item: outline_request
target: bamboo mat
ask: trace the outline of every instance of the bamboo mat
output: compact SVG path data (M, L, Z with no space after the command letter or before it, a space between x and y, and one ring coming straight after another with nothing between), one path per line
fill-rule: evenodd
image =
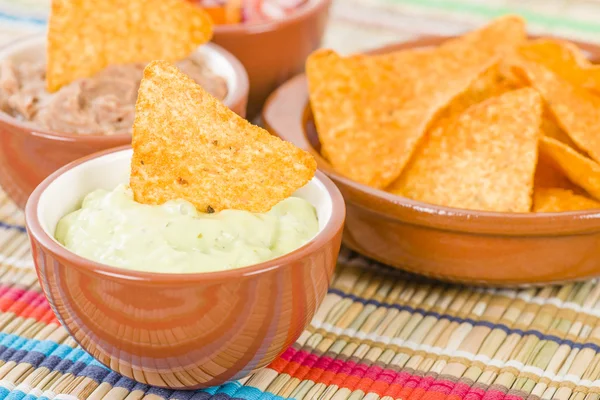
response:
M342 251L331 288L317 314L296 343L268 367L243 380L201 391L171 391L138 384L107 369L78 347L56 320L40 289L32 266L21 213L0 192L0 399L22 400L39 399L135 399L226 400L231 399L262 400L293 399L410 400L483 400L548 399L599 400L600 393L600 286L596 281L524 290L500 290L471 288L424 281L366 260L346 250Z
M21 400L45 399L188 400L276 400L286 398L348 400L488 400L545 399L600 400L600 285L595 281L525 290L481 289L421 281L343 250L330 291L312 322L296 343L267 368L242 381L197 392L170 391L138 384L105 368L77 346L54 317L40 289L31 262L22 214L0 193L0 399ZM324 45L349 52L411 38L424 33L451 34L469 29L500 12L520 12L528 17L534 29L579 39L600 41L600 2L596 0L335 0ZM0 0L0 42L43 30L48 0Z

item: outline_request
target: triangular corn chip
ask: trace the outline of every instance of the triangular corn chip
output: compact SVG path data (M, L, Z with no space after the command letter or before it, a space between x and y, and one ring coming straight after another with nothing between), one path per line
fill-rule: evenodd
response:
M502 94L517 88L515 82L507 80L501 73L497 65L486 72L471 84L467 90L458 96L445 108L441 111L429 128L430 132L441 128L445 128L450 121L456 118L470 107L485 100ZM422 144L413 152L413 157L420 152L420 147L425 146L426 136ZM392 183L389 187L394 188L396 183Z
M454 119L472 106L486 100L519 88L515 82L506 79L501 73L498 66L494 66L487 71L472 83L465 92L453 99L449 105L441 111L434 121L430 128L432 131L447 124L449 120Z
M274 205L291 195L311 179L316 171L316 163L311 155L251 124L227 108L174 66L164 61L154 61L146 67L139 91L133 133L133 155L130 182L136 201L148 204L160 204L173 199L184 199L195 205L200 212L212 212L227 209L247 210L253 212L266 212Z
M77 79L91 76L112 64L123 64L137 62L147 62L158 59L176 62L188 56L200 45L209 41L212 35L212 22L208 14L200 8L184 0L53 0L48 31L47 66L47 89L52 92Z
M526 43L518 47L518 54L530 61L540 64L547 68L557 75L559 78L567 81L574 85L583 87L587 89L600 93L600 66L593 65L585 56L582 51L573 44L568 42L554 39L537 39Z
M324 156L328 159L336 170L356 181L379 188L385 188L399 176L415 148L436 115L456 97L463 92L482 74L496 63L499 54L524 40L525 36L523 20L512 16L496 20L486 27L449 41L434 49L400 52L375 57L363 56L342 57L330 50L317 51L310 56L306 65L311 105Z
M558 188L539 188L534 191L533 208L533 212L556 212L573 211L593 209L600 209L600 202L594 200L584 196L576 194L569 190Z
M548 137L543 137L540 141L540 154L552 160L557 168L559 168L569 180L582 188L594 198L600 201L600 164L583 155L567 145L555 139Z
M424 143L415 154L400 178L389 189L392 193L434 204L467 209L509 212L526 212L530 211L542 110L542 99L534 89L526 88L509 92L473 106L442 127L429 133Z
M586 90L563 80L546 68L533 62L522 61L517 64L516 68L524 74L534 88L541 94L558 124L576 145L580 149L588 153L593 160L600 161L600 98Z
M540 151L538 155L538 160L535 173L534 182L534 191L538 189L555 188L567 189L577 193L577 194L581 194L583 191L570 181L562 171L556 164L553 159L549 158L544 152Z

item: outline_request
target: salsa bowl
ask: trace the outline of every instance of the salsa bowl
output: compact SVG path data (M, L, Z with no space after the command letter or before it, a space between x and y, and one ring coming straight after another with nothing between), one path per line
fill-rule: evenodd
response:
M309 104L307 83L304 75L299 75L283 85L269 97L262 116L265 126L274 134L310 152L317 160L318 168L331 178L341 191L346 202L347 212L343 241L346 246L370 258L400 269L434 278L464 283L499 286L538 285L586 279L600 275L600 210L553 213L507 213L474 211L438 206L405 198L358 183L339 174L320 154L320 145ZM374 52L379 53L438 45L448 37L426 37L414 41L388 46ZM600 56L600 46L577 43L594 60Z
M25 206L28 196L43 179L60 167L81 157L103 150L131 143L131 134L104 135L101 131L96 134L77 134L52 131L39 128L32 124L20 120L4 112L0 112L0 184L9 197L21 208ZM204 57L209 67L218 74L225 78L228 88L227 97L223 100L224 104L241 116L245 116L248 93L248 77L242 64L227 51L215 44L206 44L197 49L198 54ZM45 58L46 44L46 36L38 34L12 42L0 49L0 61L9 60L17 62L37 61Z
M319 232L311 241L298 249L281 257L251 266L219 272L180 274L165 274L133 271L104 265L81 257L68 250L53 238L58 219L77 208L86 194L98 188L110 189L128 181L132 149L121 148L92 155L63 167L44 180L31 195L26 208L26 222L39 281L47 299L57 317L76 341L100 362L118 373L142 383L175 389L202 388L241 378L268 364L295 342L310 321L327 292L339 252L345 212L343 199L334 184L321 172L295 194L309 201L316 208L319 221Z

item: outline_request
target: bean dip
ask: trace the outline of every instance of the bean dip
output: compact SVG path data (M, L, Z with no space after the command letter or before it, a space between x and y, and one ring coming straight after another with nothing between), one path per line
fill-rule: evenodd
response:
M138 90L143 73L144 63L111 66L90 78L80 79L52 93L46 92L45 67L44 63L22 63L16 64L10 61L2 61L0 65L0 111L8 114L22 121L27 121L42 129L63 133L90 134L102 134L111 135L131 132ZM194 56L177 63L178 67L219 100L223 100L228 94L227 84L224 78L211 71L201 56Z

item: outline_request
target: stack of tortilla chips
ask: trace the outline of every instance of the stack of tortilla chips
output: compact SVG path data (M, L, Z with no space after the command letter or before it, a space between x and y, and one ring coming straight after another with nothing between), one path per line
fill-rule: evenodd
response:
M505 16L480 29L449 40L436 47L406 50L382 55L357 55L343 57L330 50L320 50L312 54L307 62L311 106L322 147L322 154L338 172L358 182L402 196L438 205L467 209L507 212L553 212L600 208L600 67L590 63L579 48L570 43L548 39L527 40L524 20L515 16Z

